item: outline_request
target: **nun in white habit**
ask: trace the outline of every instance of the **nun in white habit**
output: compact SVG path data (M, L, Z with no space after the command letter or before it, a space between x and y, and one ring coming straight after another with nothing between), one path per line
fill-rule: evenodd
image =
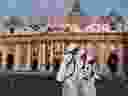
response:
M80 57L81 59L80 54L79 45L71 44L71 46L70 47L66 49L65 54L64 62L61 64L60 69L57 75L57 78L56 79L61 82L62 81L64 81L63 95L66 96L79 96L80 94L80 89L82 94L81 96L87 96L88 87L89 83L88 85L88 80L82 80L82 78L80 78L85 76L85 74L79 74L83 71L80 70L82 66L82 64L80 64ZM87 56L88 59L86 59L90 61L91 59L92 58ZM73 57L76 60L72 60ZM90 86L91 88L91 85ZM79 88L80 87L82 88Z

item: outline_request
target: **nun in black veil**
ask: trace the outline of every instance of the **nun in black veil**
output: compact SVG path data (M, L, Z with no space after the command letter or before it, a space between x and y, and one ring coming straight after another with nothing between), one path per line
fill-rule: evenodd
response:
M118 64L119 60L119 58L117 54L113 52L111 52L107 61L108 66L110 69L110 71L115 72L117 71Z

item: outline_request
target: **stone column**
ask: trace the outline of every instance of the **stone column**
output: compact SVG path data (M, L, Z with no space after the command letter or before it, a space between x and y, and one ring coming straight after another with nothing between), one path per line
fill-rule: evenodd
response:
M42 49L42 64L46 64L46 44L44 43L41 45Z
M106 46L105 46L104 42L98 42L97 45L97 52L98 60L98 64L105 64L105 50Z
M63 40L62 43L62 51L61 49L62 53L62 60L61 63L63 61L64 55L64 51L65 45Z
M40 47L39 60L39 68L41 71L45 71L46 58L46 43L45 42L41 42Z
M42 54L43 56L42 49L42 41L39 46L39 56L38 61L39 59L39 64L42 64Z
M6 63L7 58L7 54L4 50L3 52L2 59L2 69L5 69L6 67L7 61Z
M21 64L21 55L22 51L21 48L21 44L17 43L19 44L16 44L16 49L15 58L14 62L15 62L14 70L20 69L19 68L20 65L18 64Z
M45 60L46 56L46 50L45 46L46 48L45 42L41 42L39 50L40 50L39 55L39 64L46 64L46 58Z
M109 41L105 42L106 45L105 50L105 63L107 63L108 58L114 46L110 44L112 43Z
M30 51L32 51L31 47L31 43L29 42L28 41L27 48L27 64L31 64L31 56L32 52Z
M21 62L20 63L21 59L20 57L21 53L21 45L20 44L16 44L16 49L15 60L15 64L20 64Z
M42 60L43 62L42 58L43 60L42 55L43 55L42 50L42 42L40 42L39 47L39 52L38 65L38 66L39 71L42 67Z
M104 42L100 42L100 40L97 44L97 50L96 48L97 52L96 50L97 58L97 64L100 64L100 71L103 71L105 66L105 49L106 47Z
M50 58L48 58L50 62L50 64L51 64L55 63L53 61L54 52L53 54L54 50L54 43L56 43L52 40L51 39L50 46ZM51 72L52 72L53 68L53 66L51 65L49 65L50 67L48 71Z
M50 58L49 59L50 63L53 63L53 56L54 54L53 53L54 41L51 40L50 43Z
M26 70L30 69L31 60L31 56L32 52L30 51L32 51L31 47L31 43L32 42L28 41L27 46L27 59Z

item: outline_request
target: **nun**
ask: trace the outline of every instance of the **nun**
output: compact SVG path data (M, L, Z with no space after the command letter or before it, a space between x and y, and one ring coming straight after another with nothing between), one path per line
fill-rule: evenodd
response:
M89 84L88 80L89 80L86 73L86 76L83 71L80 72L80 69L82 69L80 63L80 55L79 55L80 53L79 46L80 48L79 44L73 44L73 43L69 45L67 49L65 49L65 56L64 60L65 59L63 63L61 64L60 69L57 75L57 81L61 82L61 83L63 86L63 95L66 96L72 96L70 95L77 96L93 96L95 95L95 87L94 89L93 83L94 85L93 80L94 82L93 78ZM94 61L90 59L87 60L89 60L88 63L94 63ZM89 94L92 93L91 89L92 91L93 89L94 93L93 91L94 94ZM86 72L89 70L84 71ZM84 79L82 78L85 77ZM88 56L87 58L89 58ZM91 72L90 70L89 72Z

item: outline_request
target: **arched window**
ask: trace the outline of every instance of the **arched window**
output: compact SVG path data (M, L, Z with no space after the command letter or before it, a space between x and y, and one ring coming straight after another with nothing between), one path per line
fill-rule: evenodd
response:
M38 64L38 63L37 59L34 59L32 64Z
M35 58L32 62L31 66L32 70L37 70L38 64L38 60L36 59Z
M8 54L7 59L7 69L10 69L8 70L12 69L14 62L14 55L12 54Z
M7 60L8 64L13 64L14 62L14 58L13 54L8 54L8 58L7 56L8 62Z

